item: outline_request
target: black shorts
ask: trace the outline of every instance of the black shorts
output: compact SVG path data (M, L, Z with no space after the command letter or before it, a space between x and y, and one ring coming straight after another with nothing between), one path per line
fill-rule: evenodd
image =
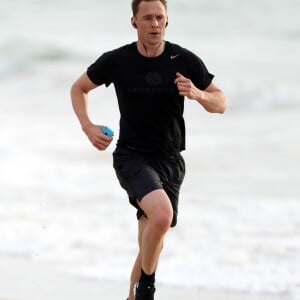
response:
M150 192L159 189L164 189L170 200L173 208L173 218L171 227L174 227L177 223L179 191L185 175L185 163L183 158L179 152L176 156L171 156L167 158L160 158L147 155L128 149L121 147L117 147L113 154L113 165L120 184L126 191L128 195L130 203L137 209L137 217L138 219L145 214L139 206L137 201L139 201Z

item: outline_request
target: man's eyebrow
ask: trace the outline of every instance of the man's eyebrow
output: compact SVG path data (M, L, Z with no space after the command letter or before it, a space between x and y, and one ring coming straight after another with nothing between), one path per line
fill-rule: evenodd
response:
M160 17L164 15L161 13L154 13L152 14L147 14L142 16L143 18L154 17L152 16L156 17Z

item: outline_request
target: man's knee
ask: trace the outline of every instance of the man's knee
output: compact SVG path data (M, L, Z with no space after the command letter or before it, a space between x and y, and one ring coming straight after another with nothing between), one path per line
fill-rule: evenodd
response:
M152 214L154 215L150 217L149 220L152 226L156 228L158 230L163 232L167 231L170 227L172 222L173 213L169 211L161 212L163 211L157 211L157 214Z
M173 209L170 201L165 191L161 190L156 190L147 195L141 200L140 205L144 212L146 213L148 221L151 225L158 230L163 232L167 231L170 227L172 222L173 216Z

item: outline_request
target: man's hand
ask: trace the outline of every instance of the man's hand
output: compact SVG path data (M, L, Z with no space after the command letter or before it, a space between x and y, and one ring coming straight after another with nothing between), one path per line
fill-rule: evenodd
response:
M108 146L109 146L113 139L112 137L107 136L104 134L101 131L103 127L104 126L100 125L89 124L83 128L83 130L91 142L98 150L102 151L106 150Z
M201 100L201 92L203 92L196 87L195 86L191 80L183 76L181 73L177 72L176 75L177 77L174 82L177 86L179 93L181 96L185 96L191 99L195 100L200 98Z
M200 104L201 104L205 110L211 113L218 113L223 114L226 109L226 101L225 97L223 93L214 83L210 83L210 84L205 90L201 90L196 87L191 80L185 77L177 71L176 75L177 77L174 82L177 86L180 95L188 97L190 99L196 100Z

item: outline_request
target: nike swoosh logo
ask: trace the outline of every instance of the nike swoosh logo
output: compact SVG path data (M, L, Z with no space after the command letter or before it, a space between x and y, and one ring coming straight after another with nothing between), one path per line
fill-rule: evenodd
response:
M172 60L178 57L179 56L181 55L179 54L175 54L177 55L171 55L170 59L171 57L171 61Z

